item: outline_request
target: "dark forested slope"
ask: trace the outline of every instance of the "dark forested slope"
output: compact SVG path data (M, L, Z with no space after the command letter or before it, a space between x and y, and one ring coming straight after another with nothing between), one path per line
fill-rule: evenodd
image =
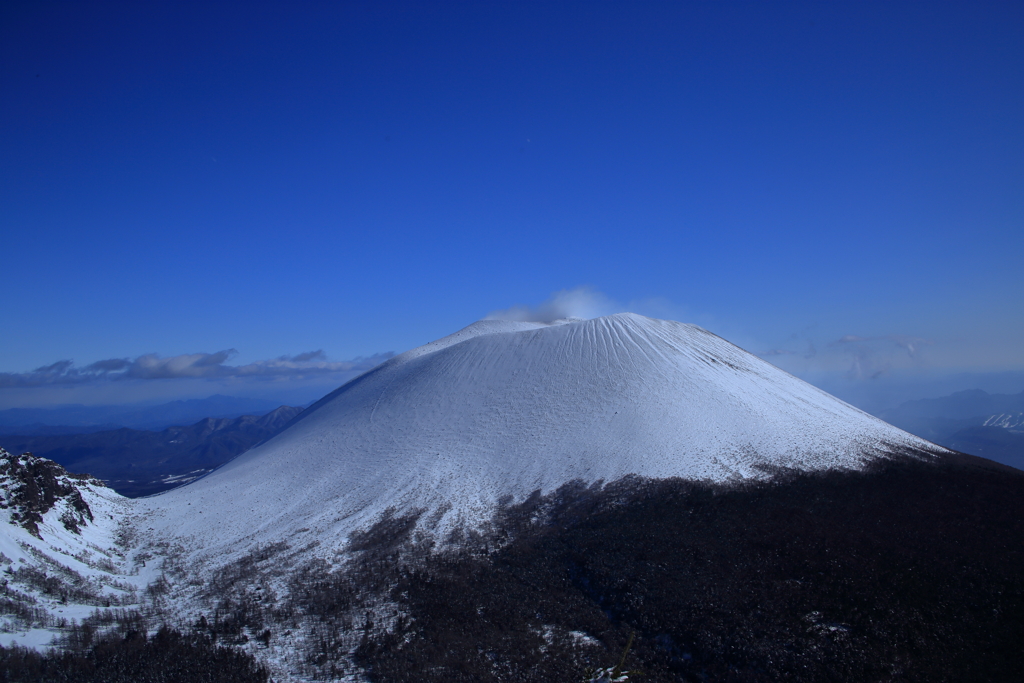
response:
M615 664L630 632L637 635L626 667L644 671L643 681L1016 681L1024 664L1024 475L971 456L954 456L937 465L909 459L858 473L799 474L774 482L731 487L680 481L625 480L602 489L569 486L508 509L492 530L459 552L435 555L403 565L395 553L367 557L375 583L391 570L398 618L394 626L376 629L368 618L358 659L376 681L582 681L588 668Z

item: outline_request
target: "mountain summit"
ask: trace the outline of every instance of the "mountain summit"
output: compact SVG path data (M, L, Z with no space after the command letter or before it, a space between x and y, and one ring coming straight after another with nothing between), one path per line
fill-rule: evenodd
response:
M396 357L348 383L312 406L282 433L194 483L143 502L156 533L195 537L207 551L234 551L306 533L333 547L388 512L422 512L421 522L441 532L486 519L501 501L521 500L534 491L548 492L569 481L612 481L628 475L714 481L768 478L778 470L858 469L869 462L912 450L923 457L941 450L856 409L696 326L626 313L594 319L535 323L486 320Z

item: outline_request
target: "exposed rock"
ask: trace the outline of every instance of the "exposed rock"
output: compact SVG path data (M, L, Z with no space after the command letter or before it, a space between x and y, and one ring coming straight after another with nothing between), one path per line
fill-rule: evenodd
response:
M63 501L66 508L59 518L66 529L79 534L81 527L93 521L93 513L76 485L87 482L97 485L103 484L88 475L71 474L55 462L26 453L15 456L0 447L0 508L11 510L10 521L21 526L37 538L41 538L39 528L45 514Z

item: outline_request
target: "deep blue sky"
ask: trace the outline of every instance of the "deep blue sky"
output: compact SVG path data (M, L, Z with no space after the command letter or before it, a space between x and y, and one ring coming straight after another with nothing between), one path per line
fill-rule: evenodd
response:
M1000 3L635 3L577 3L91 3L5 2L0 10L0 250L2 261L0 372L21 373L68 358L81 367L103 359L238 350L228 363L238 365L320 349L334 361L416 346L514 304L537 305L559 290L590 286L600 306L694 321L804 377L873 382L892 374L1024 370L1024 3ZM56 399L40 390L0 388L0 407ZM91 401L78 384L60 399Z

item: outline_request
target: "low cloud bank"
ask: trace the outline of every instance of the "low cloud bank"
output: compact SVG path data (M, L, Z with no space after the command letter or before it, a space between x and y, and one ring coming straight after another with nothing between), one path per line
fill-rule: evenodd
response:
M293 356L286 356L235 366L224 364L238 352L234 348L211 353L198 353L164 357L154 354L146 354L133 359L106 359L79 368L70 360L64 360L23 373L0 373L0 388L18 388L54 385L72 385L106 381L169 379L277 378L301 378L355 371L359 372L368 370L393 356L392 351L345 361L329 362L323 350L310 351Z

